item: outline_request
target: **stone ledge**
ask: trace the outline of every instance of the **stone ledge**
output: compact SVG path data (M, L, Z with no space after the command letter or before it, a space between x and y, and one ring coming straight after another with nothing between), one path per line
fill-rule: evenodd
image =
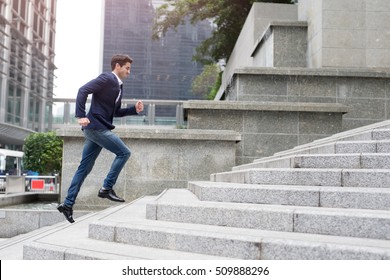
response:
M235 75L239 74L242 75L246 74L251 75L274 75L297 76L297 75L304 76L311 76L316 77L320 76L341 77L353 77L386 78L390 78L390 69L388 68L326 68L312 68L290 67L280 67L276 68L262 67L244 67L235 69L234 74Z
M129 139L149 139L182 140L194 140L201 141L203 140L208 141L212 140L221 141L241 141L241 134L234 131L226 130L220 130L216 131L210 130L188 129L174 129L152 128L146 127L138 128L122 126L117 126L114 131L119 137L123 137ZM80 127L74 126L65 126L62 128L56 130L57 135L63 137L84 137Z
M348 106L343 105L335 103L310 103L288 102L259 102L237 101L188 101L183 103L183 107L185 111L192 109L219 110L234 110L257 111L277 111L310 112L321 112L344 113L348 113Z
M308 28L308 23L305 21L274 21L269 23L269 24L265 30L262 34L257 40L254 45L254 48L251 54L251 57L253 57L257 51L261 46L269 37L271 35L272 31L271 29L274 27L290 27L294 28L297 27L301 28L304 27Z

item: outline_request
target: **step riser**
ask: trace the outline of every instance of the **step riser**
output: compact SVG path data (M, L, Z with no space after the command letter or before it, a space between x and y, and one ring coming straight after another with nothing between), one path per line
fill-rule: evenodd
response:
M390 139L390 129L377 129L379 130L374 130L372 133L372 139L375 140L386 140Z
M390 239L390 215L380 216L371 215L368 218L363 215L354 213L339 215L335 212L331 212L293 209L278 209L274 207L257 207L245 206L245 208L232 209L231 207L193 206L161 204L155 205L151 204L146 207L156 208L156 217L150 216L146 218L151 219L176 222L235 227L275 231L294 232L318 234L355 237L383 239Z
M320 193L316 190L305 190L305 187L300 190L276 190L271 188L267 189L253 189L249 188L247 189L223 188L225 187L217 188L205 188L189 185L188 189L198 196L197 197L203 201L230 202L243 203L266 204L294 205L297 206L310 206L315 207L320 205Z
M321 155L304 155L259 162L236 167L231 170L243 170L257 168L337 168L360 169L390 169L390 155L360 155L329 155L325 156Z
M315 189L308 187L303 187L298 190L287 190L276 189L271 187L262 189L250 188L218 187L208 187L206 188L194 185L190 183L188 189L194 193L202 201L230 202L241 203L267 204L280 205L308 206L313 207L342 208L368 209L377 210L390 210L390 193L388 192L363 192L357 192L345 191L342 187L338 190L323 190L320 188Z
M310 260L338 259L353 260L363 259L370 260L390 259L390 250L384 250L376 248L351 246L317 242L304 242L299 240L257 237L240 237L223 234L210 234L206 235L198 232L190 232L183 230L179 230L165 229L160 227L142 228L135 226L117 226L113 227L109 226L91 224L89 232L89 237L94 239L115 242L119 242L132 245L174 250L202 254L224 256L224 257L244 259L285 260L293 259ZM105 238L103 231L107 231L109 238Z
M226 182L250 184L257 184L298 185L327 186L341 186L341 171L336 170L332 171L316 170L318 171L311 170L307 171L290 169L292 170L268 170L264 169L260 170L253 169L239 172L219 173L215 174L215 181L220 182Z
M380 130L372 132L366 132L364 133L340 138L336 137L332 139L320 139L307 144L302 145L289 150L279 152L274 154L274 156L290 156L299 154L303 154L342 153L390 153L390 144L388 140L390 139L390 129L385 130ZM255 161L263 161L259 159Z
M89 237L94 239L129 244L139 246L151 247L155 248L182 251L201 254L221 256L226 257L244 259L260 259L260 248L261 238L256 238L256 241L249 241L230 238L223 238L210 234L210 236L203 235L198 236L189 232L187 233L163 232L160 228L148 229L133 227L129 226L117 227L91 224L89 230Z
M350 142L352 143L336 143L336 153L390 153L390 142L372 142L358 143L354 143Z
M376 169L370 170L365 169L359 170L345 169L347 170L335 170L305 169L305 170L297 168L289 170L287 169L280 170L274 169L270 170L264 169L259 170L255 169L250 170L213 174L210 176L210 180L216 182L225 182L249 184L290 185L315 186L357 187L387 188L390 187L390 171L382 169L380 170Z
M379 249L363 248L352 248L348 246L336 246L332 244L313 244L291 240L281 240L276 239L272 240L263 240L262 245L261 259L268 260L386 260L390 259L390 254Z
M292 167L299 168L337 168L360 169L390 169L390 155L355 155L353 156L298 156L292 159Z

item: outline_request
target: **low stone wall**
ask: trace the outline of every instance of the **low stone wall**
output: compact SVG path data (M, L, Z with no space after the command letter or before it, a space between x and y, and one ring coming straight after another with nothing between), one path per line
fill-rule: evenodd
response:
M236 69L231 84L226 93L226 100L233 101L264 102L288 102L329 103L342 104L349 107L348 113L343 116L343 131L385 120L390 118L389 103L390 90L388 86L390 82L390 71L383 69L372 70L368 69L317 69L295 68L244 68L240 69Z
M56 210L42 210L20 209L0 209L0 238L10 238L22 234L28 233L43 227L53 225L57 223L66 221L63 215ZM75 211L73 215L75 219L89 213L88 211Z
M174 129L168 129L148 127L138 128L119 126L113 131L128 145L133 154L122 171L115 187L116 193L128 202L145 195L157 194L168 188L185 188L189 180L208 180L211 173L221 172L229 170L236 165L235 159L236 151L236 142L241 140L241 135L233 131L225 131ZM102 208L112 205L110 201L98 198L97 193L100 188L114 158L114 155L104 149L96 162L94 168L83 184L74 209ZM69 126L56 131L58 136L62 136L64 141L62 174L61 191L60 196L63 201L73 176L80 162L84 139L82 132L79 127Z
M342 116L349 108L339 104L284 102L257 102L211 101L194 101L183 102L183 105L189 129L210 129L233 130L242 134L242 139L237 145L236 161L237 165L249 163L256 159L272 155L275 153L328 136L341 131L342 125Z

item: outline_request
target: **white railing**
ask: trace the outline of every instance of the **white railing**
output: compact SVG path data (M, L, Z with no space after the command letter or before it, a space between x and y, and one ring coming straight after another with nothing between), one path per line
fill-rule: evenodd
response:
M178 127L185 126L183 110L183 101L177 100L143 100L145 110L140 115L134 116L129 116L122 118L115 119L114 123L117 125L127 125L131 124L138 125L172 125ZM76 99L66 98L53 98L53 126L67 124L76 124L76 120L74 117L75 105ZM133 99L122 99L122 107L126 107L129 105L134 105L137 100ZM165 111L165 114L156 114L156 112L161 111ZM90 98L87 101L87 110L90 104Z
M35 192L44 193L59 193L59 184L58 175L48 176L44 176L34 175L30 176L26 175L19 176L7 175L0 175L0 193L8 194L13 193Z

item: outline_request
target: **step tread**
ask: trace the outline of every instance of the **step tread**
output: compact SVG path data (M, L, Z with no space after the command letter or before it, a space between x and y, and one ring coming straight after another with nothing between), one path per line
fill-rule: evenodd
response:
M167 250L113 243L95 240L88 238L88 233L89 225L95 221L109 220L120 221L120 217L130 216L133 221L145 219L145 206L147 202L155 201L156 197L151 196L141 198L135 201L118 206L114 206L98 212L88 214L76 219L76 223L70 224L66 221L5 240L0 245L0 257L3 261L7 259L20 260L25 258L32 259L64 259L68 258L75 259L175 259L179 258L184 259L227 259L223 257L212 256Z
M384 210L360 209L338 208L316 207L302 206L284 205L262 204L244 203L226 202L206 201L202 201L194 194L190 191L185 189L170 189L154 203L158 206L165 205L171 205L194 208L194 207L226 209L233 209L251 211L258 211L262 210L298 213L303 213L326 214L337 216L341 216L372 217L376 217L386 219L390 219L390 211Z
M105 221L94 223L94 229L101 228L110 228L118 233L117 237L126 236L127 242L137 243L141 242L143 246L150 246L156 242L156 246L179 247L184 245L172 243L173 241L180 242L179 240L189 240L192 236L197 243L204 241L218 244L215 246L223 246L223 240L232 245L232 242L251 243L260 248L270 244L277 244L287 250L295 247L302 248L311 248L315 250L321 249L330 251L349 252L378 255L381 258L390 259L390 241L364 238L334 236L303 233L272 231L263 230L215 226L213 225L206 225L153 220L140 220L123 223L116 223ZM138 239L134 231L140 232L142 239ZM163 243L167 240L172 240L169 244ZM341 257L352 258L348 255ZM101 235L98 237L104 239L105 237Z

